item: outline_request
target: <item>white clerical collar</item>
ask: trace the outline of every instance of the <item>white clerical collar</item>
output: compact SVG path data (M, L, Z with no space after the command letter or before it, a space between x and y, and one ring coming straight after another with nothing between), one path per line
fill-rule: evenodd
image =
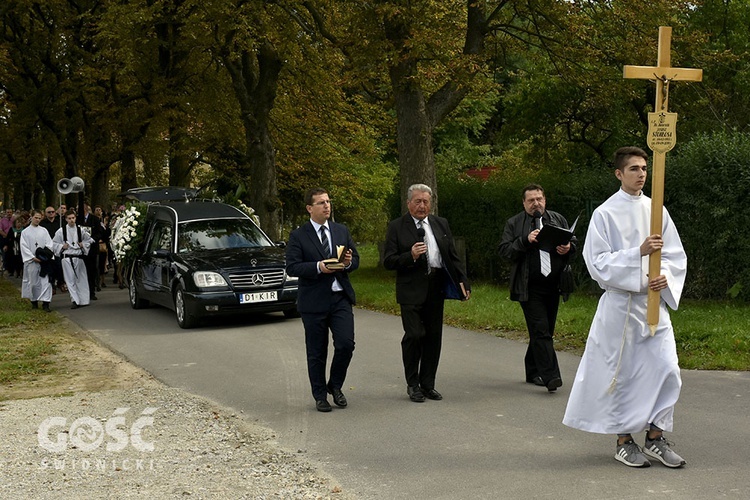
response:
M619 192L620 196L621 197L628 200L635 201L639 200L644 196L642 190L636 195L632 195L626 192L624 189L620 188Z

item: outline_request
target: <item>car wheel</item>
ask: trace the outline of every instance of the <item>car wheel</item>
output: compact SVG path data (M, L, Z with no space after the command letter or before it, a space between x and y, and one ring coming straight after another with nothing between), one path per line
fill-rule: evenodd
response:
M179 284L175 292L174 301L175 309L178 325L182 328L186 329L191 328L197 323L196 318L188 313L186 307L184 293L182 288Z
M128 288L130 304L133 309L140 309L148 307L149 303L147 300L141 299L139 295L136 287L135 280L131 278Z
M298 318L301 316L300 315L296 308L292 309L287 309L283 310L283 313L286 318Z

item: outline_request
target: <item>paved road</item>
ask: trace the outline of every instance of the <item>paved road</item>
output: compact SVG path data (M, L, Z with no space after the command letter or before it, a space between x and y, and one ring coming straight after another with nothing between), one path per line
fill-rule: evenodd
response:
M675 449L689 461L687 467L675 471L658 465L642 470L629 469L614 460L614 438L575 431L560 424L579 357L561 352L559 357L565 385L555 394L523 382L522 360L526 344L447 327L437 387L446 399L416 404L407 399L400 360L400 318L356 309L356 351L344 390L350 406L324 415L315 411L306 374L301 320L284 320L281 314L181 331L171 311L159 308L135 311L128 308L126 291L110 287L99 294L100 299L91 307L75 310L57 309L106 344L169 385L198 394L235 409L275 430L282 447L303 453L337 478L343 488L361 498L416 499L468 499L505 498L604 499L637 498L682 499L750 498L750 373L683 371L684 391L676 409Z

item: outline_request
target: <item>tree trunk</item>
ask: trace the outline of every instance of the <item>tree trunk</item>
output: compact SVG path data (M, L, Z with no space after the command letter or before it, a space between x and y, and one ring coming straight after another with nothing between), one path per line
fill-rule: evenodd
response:
M244 202L254 208L260 220L262 228L271 239L276 240L281 237L281 204L279 199L276 179L275 156L274 148L265 122L261 130L257 130L253 133L247 134L248 147L247 152L250 165L250 182L248 188L250 199Z
M412 70L416 70L416 66L407 62L391 67L390 72L397 118L397 142L400 171L400 188L402 213L406 213L406 194L409 186L416 183L421 183L430 186L433 190L432 208L435 214L438 208L437 191L437 185L432 138L432 127L429 119L423 93L411 83Z
M122 193L129 189L137 187L136 164L136 156L134 151L129 147L125 147L122 153L121 164L120 171L121 169L121 182L120 189Z
M98 205L102 208L103 212L108 212L110 208L109 183L109 167L99 169L95 172L92 178L92 185L90 190L91 210L94 211L94 207Z
M394 46L403 48L399 56L389 67L389 73L397 116L397 142L400 172L400 187L402 212L406 213L406 194L409 186L416 183L426 184L433 189L432 210L438 214L438 195L433 144L433 133L438 124L456 108L468 93L468 83L476 72L476 65L469 64L446 81L442 87L426 98L418 83L419 79L418 56L408 51L411 30L400 17L390 17L383 22L386 37ZM467 0L467 24L463 52L464 56L480 54L484 48L483 42L487 32L487 22L484 7L479 1Z
M192 166L189 156L184 146L186 133L177 126L171 126L169 130L170 139L169 166L169 186L190 187Z
M240 166L240 172L247 172L249 178L242 179L247 183L250 199L243 201L254 209L260 220L261 228L274 240L280 238L281 230L281 202L278 195L274 146L269 131L269 123L270 113L275 101L279 75L282 67L282 60L271 42L265 41L255 53L244 51L238 56L233 54L225 47L221 53L221 58L231 78L235 95L239 103L241 120L245 129L246 167Z

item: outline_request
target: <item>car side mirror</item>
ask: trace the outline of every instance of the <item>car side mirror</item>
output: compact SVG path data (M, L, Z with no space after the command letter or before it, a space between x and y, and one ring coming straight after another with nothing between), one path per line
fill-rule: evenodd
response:
M285 248L286 246L286 242L284 241L277 241L276 240L275 245L280 248Z

